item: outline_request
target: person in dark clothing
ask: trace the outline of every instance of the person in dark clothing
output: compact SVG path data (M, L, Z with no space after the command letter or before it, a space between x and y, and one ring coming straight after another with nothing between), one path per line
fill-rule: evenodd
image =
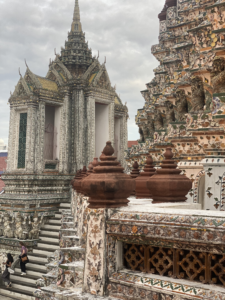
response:
M9 252L7 255L7 260L4 264L6 265L6 268L2 275L2 280L7 284L7 288L11 287L10 276L10 272L9 274L8 268L12 266L13 261L14 261L12 256Z
M21 273L22 271L21 275L26 275L26 263L29 261L24 261L23 263L22 258L27 257L27 249L22 241L21 243L20 241L21 251L21 255L18 257L20 257L20 261Z

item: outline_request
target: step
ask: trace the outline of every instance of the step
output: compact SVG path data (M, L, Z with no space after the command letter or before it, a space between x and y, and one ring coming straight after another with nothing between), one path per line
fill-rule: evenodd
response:
M62 218L62 215L60 213L56 213L55 216L55 218L60 219Z
M59 241L46 241L42 240L38 242L40 244L47 245L51 248L54 248L50 246L59 246ZM38 246L41 248L42 248L42 246Z
M47 270L47 267L44 265L39 265L32 263L30 263L30 262L26 264L27 268L31 269L30 270L34 268L35 270L35 268L41 270Z
M61 208L60 207L59 212L65 211L70 213L72 211L69 209L65 208Z
M38 264L45 265L47 262L48 264L48 261L46 255L43 256L45 257L41 257L37 255L35 255L32 253L33 255L30 254L28 255L29 259L30 262L34 262Z
M63 203L64 202L60 203L60 208L63 207L70 208L71 207L71 203L65 203L67 202Z
M33 252L34 253L38 255L38 254L42 254L48 256L54 253L54 249L53 251L47 251L44 249L45 250L41 249L34 249Z
M1 295L8 297L12 299L33 300L35 300L35 297L33 296L33 292L24 292L24 286L22 291L21 289L21 293L18 292L18 289L11 288L7 288L1 287L0 290L0 295ZM1 296L0 297L1 300Z
M51 238L47 236L41 236L38 238L42 241L49 242L49 244L54 243L58 243L59 245L59 239L57 238Z
M50 225L61 225L61 219L50 219L49 222Z
M32 286L24 285L24 283L17 282L19 283L12 283L12 287L15 289L16 289L23 293L23 291L29 292L33 293L37 288L36 286Z
M44 275L45 274L44 272L40 272L32 270L31 271L29 267L28 266L26 270L27 276L32 276L37 278L35 279L38 279ZM17 272L14 274L21 273L21 270L19 268L15 268L15 272ZM12 273L11 275L13 275ZM46 271L47 273L47 270Z
M59 232L57 231L53 231L41 230L40 233L40 238L43 234L43 236L56 237L58 238L59 236Z
M40 228L46 230L47 229L55 231L57 231L62 227L58 225L51 225L46 224Z
M49 248L57 250L61 248L60 247L57 243L57 245L49 243L38 243L37 246L39 248L44 248L49 249Z
M39 278L29 278L32 276L27 275L29 274L21 276L20 273L10 274L10 279L12 283L16 283L20 282L25 284L26 285L27 283L32 284L36 287L36 280Z

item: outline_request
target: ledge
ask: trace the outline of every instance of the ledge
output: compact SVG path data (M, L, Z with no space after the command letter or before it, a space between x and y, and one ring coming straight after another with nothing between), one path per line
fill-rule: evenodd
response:
M183 298L183 296L192 299L208 299L212 300L217 299L224 299L225 295L225 291L224 288L211 285L206 285L186 280L174 279L168 277L164 277L156 275L139 272L135 272L128 270L124 269L114 274L109 278L110 283L128 286L134 288L140 289L140 292L144 290L152 290L161 295L165 293L167 295L171 293L179 295ZM111 295L116 297L119 293L116 289L114 294L113 286L109 285L108 289Z
M40 242L40 239L28 240L21 240L14 238L10 238L0 237L0 244L2 245L6 245L15 247L19 247L19 242L24 242L26 245L26 247L36 247L38 242Z
M131 217L127 218L132 220L132 214L139 213L144 213L142 214L144 218L143 214L147 215L148 214L164 214L174 216L183 215L195 217L201 217L220 218L220 222L222 217L224 224L225 222L225 215L223 211L218 211L202 210L198 209L200 204L196 203L185 203L187 202L179 203L167 203L155 204L151 204L152 199L137 199L127 198L132 201L125 207L122 207L114 211L118 214L123 213L124 217L126 215ZM146 203L146 207L141 204L141 201L145 201L148 202L149 200L149 204ZM188 206L189 206L190 204L191 206L196 209L190 209L184 208ZM137 202L136 203L140 202L140 205L136 204L133 203ZM133 220L137 220L139 219L135 218ZM177 206L176 210L173 209ZM124 219L122 218L120 217L120 219ZM112 220L112 218L109 219ZM173 219L172 217L171 220Z

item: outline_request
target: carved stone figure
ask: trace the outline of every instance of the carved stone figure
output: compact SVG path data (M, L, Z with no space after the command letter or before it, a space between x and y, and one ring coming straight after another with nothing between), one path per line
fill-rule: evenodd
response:
M174 108L172 103L168 101L166 101L166 122L168 126L170 123L175 121L175 117Z
M198 76L194 76L191 80L192 100L192 107L191 112L198 112L203 110L205 103L205 95L204 91L203 82L202 78Z
M16 225L16 229L14 233L15 238L19 239L23 239L25 238L24 235L22 225L22 217L20 213L17 213L15 220Z
M185 92L184 90L177 90L176 93L176 107L177 117L176 115L177 121L184 121L186 119L185 114L189 113L188 112L188 106L186 97Z
M144 139L145 141L148 136L149 136L149 132L147 124L144 124L143 129Z
M148 118L148 122L147 125L148 123L149 136L152 137L154 136L155 128L154 123L154 119L150 118Z
M215 57L213 63L213 69L211 74L211 78L213 87L213 93L225 93L225 58L221 57Z
M29 239L38 239L39 237L39 232L43 219L43 214L40 219L40 221L37 213L36 211L33 217L33 221L35 222L31 222L31 221L28 223L32 225L32 229L29 233Z
M163 129L163 120L160 110L156 109L154 115L154 122L155 130L159 130Z
M139 131L140 137L141 142L144 142L145 141L144 136L144 135L143 131L141 127L139 127Z
M10 221L10 215L6 212L4 215L4 224L3 233L4 237L11 238L13 238L13 231L11 227L11 225L13 222L14 221Z

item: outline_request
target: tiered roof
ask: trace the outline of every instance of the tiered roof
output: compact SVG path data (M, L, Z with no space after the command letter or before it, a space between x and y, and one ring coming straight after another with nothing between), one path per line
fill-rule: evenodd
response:
M65 48L62 47L60 60L64 63L74 76L77 76L83 74L93 62L92 57L92 51L88 47L88 42L85 41L85 34L82 30L82 25L80 21L80 13L78 0L76 0L75 5L72 25L71 26L71 30L68 34L68 39L65 43Z

